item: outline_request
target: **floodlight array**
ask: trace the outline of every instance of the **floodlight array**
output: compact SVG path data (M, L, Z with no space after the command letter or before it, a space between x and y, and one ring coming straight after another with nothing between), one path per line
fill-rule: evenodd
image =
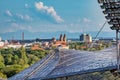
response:
M98 1L100 4L105 3L111 3L116 2L120 2L120 0L98 0Z
M113 30L120 30L120 0L98 0L99 4L100 2L100 6L103 10L103 12L106 16L104 17L108 20L108 24L112 25L110 28Z

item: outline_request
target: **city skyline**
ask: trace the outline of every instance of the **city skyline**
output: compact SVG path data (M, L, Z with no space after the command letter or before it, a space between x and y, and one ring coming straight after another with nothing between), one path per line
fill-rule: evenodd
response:
M24 31L28 31L32 33L37 32L51 32L64 31L72 33L78 33L94 31L98 31L106 20L105 19L103 14L98 4L97 0L87 1L89 0L75 0L77 1L70 0L72 1L64 0L59 0L61 1L53 0L30 0L32 1L26 0L17 0L7 1L3 0L1 1L0 2L1 11L0 14L0 32L1 34L11 32ZM106 25L103 31L110 32L112 32L112 30L110 30L109 25Z

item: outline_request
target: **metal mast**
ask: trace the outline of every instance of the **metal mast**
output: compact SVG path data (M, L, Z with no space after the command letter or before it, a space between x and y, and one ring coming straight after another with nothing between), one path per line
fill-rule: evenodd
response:
M120 58L119 43L119 39L118 35L120 28L120 0L98 0L98 4L99 2L100 6L103 10L103 12L106 16L105 17L107 20L109 25L111 25L111 27L109 27L113 30L116 30L116 39L117 53L117 67L119 74L120 72Z
M24 32L22 32L22 44L24 44Z

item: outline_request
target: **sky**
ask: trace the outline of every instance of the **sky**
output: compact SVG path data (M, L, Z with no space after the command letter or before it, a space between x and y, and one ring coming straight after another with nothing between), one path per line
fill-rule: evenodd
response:
M98 4L97 0L0 0L0 33L13 32L21 30L26 30L32 32L53 32L60 31L77 32L81 32L94 31L98 31L105 21L105 19L101 9ZM111 31L109 28L108 24L104 29L104 31Z

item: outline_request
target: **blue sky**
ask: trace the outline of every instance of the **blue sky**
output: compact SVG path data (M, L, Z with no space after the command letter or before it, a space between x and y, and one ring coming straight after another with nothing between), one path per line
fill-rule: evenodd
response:
M101 9L100 8L98 3L97 0L0 0L0 33L13 32L15 32L21 30L26 30L32 32L54 32L58 31L77 32L83 32L94 31L98 31L101 27L105 21L105 19ZM103 31L113 31L109 29L109 25L106 25L106 26Z

